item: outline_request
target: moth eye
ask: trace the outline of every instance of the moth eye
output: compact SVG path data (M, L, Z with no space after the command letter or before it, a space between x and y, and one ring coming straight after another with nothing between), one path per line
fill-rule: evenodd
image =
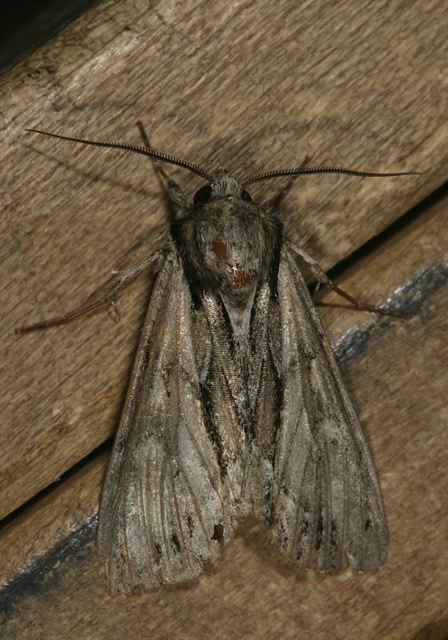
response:
M207 202L210 198L212 191L210 184L202 187L195 193L194 198L194 202L195 204Z
M244 200L249 201L247 202L252 202L251 196L250 195L247 191L243 189L241 192L240 197Z

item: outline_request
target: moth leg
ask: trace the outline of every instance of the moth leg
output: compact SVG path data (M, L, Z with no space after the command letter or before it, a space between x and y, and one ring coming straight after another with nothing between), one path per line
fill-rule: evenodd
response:
M152 266L160 256L162 252L158 251L149 255L145 256L136 263L125 270L113 272L112 277L95 291L80 305L63 315L27 325L15 328L15 334L27 333L32 331L43 330L51 327L69 323L83 315L92 312L106 304L110 304L116 318L120 318L116 305L116 299L118 292L130 283L141 273Z
M317 281L316 292L320 284L321 285L326 286L348 301L357 309L377 313L381 315L397 317L403 317L401 313L369 304L358 300L337 286L326 274L322 269L317 261L307 254L304 250L288 240L287 244L300 259L310 268L311 272Z
M164 167L163 163L151 158L151 162L156 176L171 207L183 209L187 209L189 205L186 197L180 186L169 176ZM138 127L143 144L150 149L150 142L143 125L142 121L137 121L136 125Z

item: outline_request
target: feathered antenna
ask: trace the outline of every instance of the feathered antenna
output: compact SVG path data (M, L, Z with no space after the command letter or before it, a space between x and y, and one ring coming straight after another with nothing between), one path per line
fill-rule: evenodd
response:
M316 166L304 166L291 169L284 169L274 170L257 174L244 179L241 183L245 186L264 180L279 177L288 176L293 177L305 174L329 173L342 174L364 177L388 177L410 175L420 175L420 172L373 172L363 171L337 166L332 166L318 165Z
M176 165L186 169L204 178L210 182L214 179L209 173L197 165L184 160L149 147L117 142L97 141L61 135L33 128L29 128L25 131L33 132L51 137L94 146L120 149L129 151L166 162L170 164Z

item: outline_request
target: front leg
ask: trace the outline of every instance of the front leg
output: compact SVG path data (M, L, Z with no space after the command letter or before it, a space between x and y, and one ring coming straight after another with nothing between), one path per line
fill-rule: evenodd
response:
M153 169L162 188L164 196L169 206L170 210L175 209L171 216L171 221L173 222L175 218L174 213L176 209L184 210L188 209L189 205L188 201L182 189L170 176L167 172L162 162L155 160L151 158ZM142 141L145 146L150 148L150 142L147 134L141 121L137 121L136 125L139 130Z
M68 312L62 316L52 318L31 324L15 328L15 334L21 334L39 330L43 330L51 327L69 323L76 319L82 315L92 312L106 304L110 304L117 314L115 303L118 292L135 279L140 273L153 267L161 257L163 251L159 250L154 253L145 256L126 270L113 272L112 277L88 297L85 302Z
M386 316L399 317L403 317L402 313L361 302L337 286L325 273L317 261L306 253L303 249L296 245L292 241L288 240L284 243L310 268L311 272L318 284L325 286L334 291L339 295L348 301L357 309L371 312Z

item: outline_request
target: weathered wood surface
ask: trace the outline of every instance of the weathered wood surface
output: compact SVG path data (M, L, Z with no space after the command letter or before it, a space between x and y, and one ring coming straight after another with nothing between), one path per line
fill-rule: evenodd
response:
M11 67L30 53L69 23L84 12L98 0L66 0L62 3L49 1L44 2L18 3L2 3L2 12L0 26L0 73Z
M2 639L80 638L120 640L132 636L158 640L247 639L355 639L444 640L448 632L448 560L446 552L448 469L444 461L448 442L446 429L448 276L447 248L448 244L448 197L422 212L345 272L337 283L359 295L368 291L372 300L386 296L410 313L408 320L376 319L372 316L325 306L319 311L334 342L352 346L342 370L373 451L382 486L391 535L389 560L378 574L326 576L301 571L270 546L263 527L246 521L217 566L192 585L132 598L111 599L106 592L103 569L93 550L93 532L73 535L64 549L60 546L64 533L75 529L73 519L89 520L96 510L104 458L100 458L68 479L44 500L14 519L0 534L0 573L10 576L52 547L57 547L26 577L4 590L0 605L4 620L0 630ZM330 293L319 296L324 305L340 302Z
M156 145L212 167L220 163L242 172L299 164L308 154L314 162L336 162L368 169L422 169L424 176L373 181L351 178L317 177L299 181L284 210L291 231L327 269L373 236L446 179L447 156L445 3L439 0L424 3L372 2L209 2L206 8L198 1L154 3L125 1L104 2L0 80L0 123L2 134L1 220L2 382L0 446L4 459L0 480L0 514L10 513L56 479L114 432L148 289L144 278L121 300L122 323L101 314L72 326L18 338L11 332L16 325L67 310L105 280L137 238L146 239L146 249L163 216L162 199L148 163L137 157L77 147L24 134L23 127L35 126L82 135L138 141L134 123L138 117L145 122ZM195 189L198 181L176 170L179 180ZM267 182L256 189L260 197L276 188Z
M446 6L440 0L423 3L385 3L207 2L161 2L126 1L102 4L0 80L0 127L2 132L1 229L1 426L0 514L7 515L52 482L112 434L116 426L139 325L148 297L148 278L143 277L121 300L122 323L117 324L105 313L68 327L19 338L12 333L14 325L64 311L95 288L122 259L130 261L134 241L142 240L137 255L149 247L164 215L157 183L144 159L79 148L23 134L25 126L41 126L56 131L138 142L134 121L142 118L157 146L214 168L219 162L244 173L279 166L297 166L304 158L368 168L424 170L423 177L373 181L316 177L298 182L285 205L285 217L291 232L327 269L378 233L447 179ZM373 448L381 477L392 536L390 561L378 575L326 577L302 573L278 556L257 526L246 525L215 570L195 585L130 601L112 601L106 594L102 572L89 543L72 556L55 556L54 549L95 512L106 455L98 457L7 523L0 532L0 577L4 582L33 565L42 554L50 552L42 568L61 563L40 580L34 575L4 591L7 618L0 632L2 638L124 638L132 632L136 637L167 638L358 638L361 624L365 638L412 638L421 628L440 629L439 640L446 635L447 610L446 509L447 478L442 455L446 447L446 294L435 288L413 320L386 324L344 371ZM447 246L446 203L434 207L344 274L341 285L378 303L431 266L442 263ZM334 339L378 322L370 316L323 307L322 314ZM177 170L174 175L193 192L199 182ZM261 198L280 185L267 183L256 189ZM424 296L431 282L421 281L414 294Z

